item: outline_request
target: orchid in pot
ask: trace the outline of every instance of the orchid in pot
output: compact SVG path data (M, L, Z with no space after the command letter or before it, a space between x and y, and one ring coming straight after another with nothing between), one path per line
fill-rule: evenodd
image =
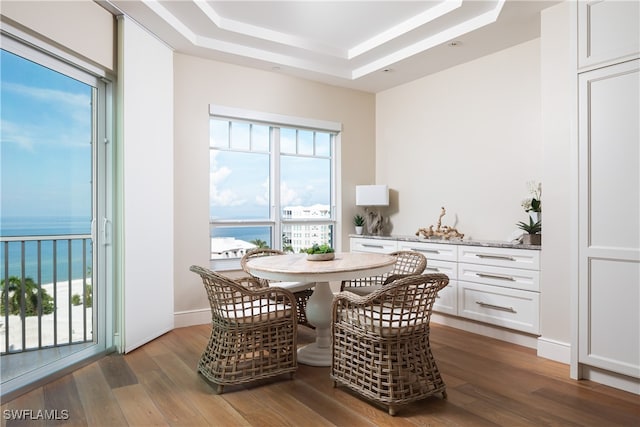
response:
M522 237L523 243L528 244L541 245L541 231L542 227L541 222L541 191L542 193L541 183L533 181L527 183L529 191L530 197L523 200L521 204L524 209L529 215L529 222L520 221L516 225L526 233Z
M521 204L524 209L535 222L541 221L541 199L542 187L540 182L530 181L527 184L529 193L529 197L525 198L521 203Z

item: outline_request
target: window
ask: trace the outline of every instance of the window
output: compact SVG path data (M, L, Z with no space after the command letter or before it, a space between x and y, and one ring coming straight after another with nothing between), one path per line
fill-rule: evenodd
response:
M247 114L234 116L212 113L210 119L210 231L212 260L238 259L253 247L269 247L295 253L316 243L334 245L335 232L336 144L339 134L334 124L331 129L298 125L294 123L272 122Z

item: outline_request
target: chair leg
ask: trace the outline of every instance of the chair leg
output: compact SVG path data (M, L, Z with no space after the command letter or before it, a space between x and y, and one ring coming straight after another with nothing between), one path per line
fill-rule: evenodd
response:
M446 390L443 390L442 393L443 399L447 399L448 396Z
M395 406L391 405L390 405L388 409L388 412L390 416L395 416L397 414L397 410Z
M218 384L216 391L216 394L221 394L223 393L224 385Z

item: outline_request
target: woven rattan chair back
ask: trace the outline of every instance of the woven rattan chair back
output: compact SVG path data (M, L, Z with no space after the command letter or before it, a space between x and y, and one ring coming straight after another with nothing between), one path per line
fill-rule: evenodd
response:
M389 254L396 257L396 261L392 270L381 275L354 279L346 281L342 281L341 286L341 291L348 290L354 291L354 288L358 288L357 293L361 295L370 293L378 289L390 280L396 279L401 276L423 273L427 265L427 258L422 254L415 251L396 251Z
M310 286L304 289L294 290L293 293L296 298L296 307L298 318L298 324L313 327L308 321L306 315L306 305L309 298L312 295L313 291ZM258 248L248 251L241 259L240 264L244 272L251 275L247 268L247 263L250 259L258 257L278 255L284 255L285 253L279 250L268 248ZM261 285L266 287L273 283L275 283L262 278L256 278L261 284Z
M207 379L217 385L217 392L222 393L224 386L241 384L287 373L293 376L297 368L297 344L295 298L291 292L280 288L262 288L255 279L244 278L241 283L205 268L198 266L191 266L189 270L201 276L211 308L212 322L211 336L198 364L198 371Z
M441 274L407 275L366 296L361 296L348 292L341 292L335 296L332 308L332 365L330 374L335 386L342 385L347 387L366 398L386 406L390 415L396 415L398 405L406 404L439 393L446 397L446 387L439 371L429 343L429 323L437 292L449 283L448 276Z

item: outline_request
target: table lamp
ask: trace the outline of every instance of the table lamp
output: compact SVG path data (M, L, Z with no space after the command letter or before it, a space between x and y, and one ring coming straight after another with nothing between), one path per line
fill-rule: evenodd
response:
M371 207L384 206L389 206L389 193L387 185L356 185L356 205L365 207L365 209L367 220L367 229L369 234L376 235L380 235L383 229L383 215L376 209L370 209Z

